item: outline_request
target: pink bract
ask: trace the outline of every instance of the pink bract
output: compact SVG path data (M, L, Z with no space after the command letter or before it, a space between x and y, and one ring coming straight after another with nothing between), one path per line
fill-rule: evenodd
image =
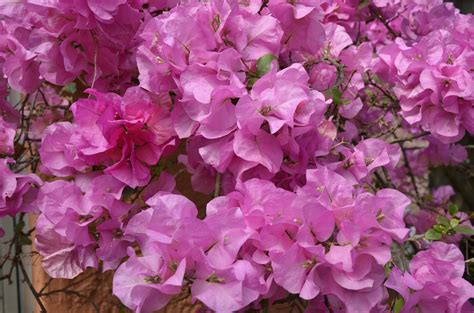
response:
M474 17L441 0L204 0L27 0L0 4L0 218L15 218L13 261L19 263L33 229L26 230L26 214L38 215L35 226L35 249L39 252L44 270L52 278L75 278L88 269L113 272L113 294L132 312L157 312L183 295L201 306L201 312L269 312L279 303L315 313L437 312L456 313L473 312L474 293L469 274L472 259L464 260L461 245L470 259L470 235L474 234L470 215L474 113ZM0 228L0 237L10 237Z

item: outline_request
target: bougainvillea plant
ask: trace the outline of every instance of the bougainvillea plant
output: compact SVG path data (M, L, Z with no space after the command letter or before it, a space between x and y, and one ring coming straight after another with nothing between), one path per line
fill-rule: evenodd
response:
M469 201L463 201L459 187L438 183L434 172L448 168L474 177L474 168L469 162L470 137L474 131L474 18L439 0L29 0L1 2L0 10L0 218L15 217L16 226L13 238L2 238L9 251L0 264L25 267L18 255L34 230L34 246L42 258L42 267L53 278L74 278L88 268L113 272L113 294L133 312L152 312L166 306L173 297L188 296L205 310L219 312L268 312L275 303L289 303L302 312L473 312L474 288L469 279L472 228ZM195 191L211 199L203 208L180 193L174 176L186 171ZM38 216L33 230L24 225L28 215ZM42 310L41 292L30 286ZM11 278L12 270L4 269L4 278Z

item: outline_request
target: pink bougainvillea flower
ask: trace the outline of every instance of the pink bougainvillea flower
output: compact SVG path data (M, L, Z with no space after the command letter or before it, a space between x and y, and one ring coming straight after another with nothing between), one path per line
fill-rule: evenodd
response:
M299 63L277 72L276 66L273 66L271 71L257 81L253 87L249 98L244 98L237 103L236 111L239 127L242 128L246 126L252 131L256 131L264 121L268 122L272 134L280 130L283 125L287 125L293 127L295 123L295 116L296 110L310 100L309 90L307 86L308 76L303 67Z
M410 272L402 273L398 268L394 268L389 278L386 283L387 287L395 290L404 298L405 302L402 312L410 312L417 307L421 310L442 309L446 311L459 312L467 312L472 311L473 306L468 300L473 297L474 290L473 286L462 278L464 271L464 259L460 250L455 245L439 242L435 242L425 251L421 251L417 253L410 263Z
M86 99L76 102L72 109L76 118L75 122L77 126L70 141L78 146L78 154L80 159L91 165L98 165L103 164L108 166L105 171L131 187L142 186L148 183L150 176L149 166L154 166L168 147L173 147L175 143L173 131L170 124L168 106L168 99L164 98L156 100L138 88L128 89L123 98L114 94L102 94L95 91L90 91L98 99L94 100Z
M102 215L102 207L88 206L79 187L73 183L64 181L56 181L42 185L38 197L37 204L41 213L37 223L36 247L43 257L43 266L50 276L61 278L72 278L78 275L87 267L97 267L97 259L94 252L95 239L89 232L89 226Z
M277 139L263 130L258 130L256 134L251 133L248 129L243 129L237 132L236 132L233 145L235 154L239 157L255 166L255 165L260 164L266 168L270 172L275 173L279 168L282 162L283 154Z
M314 246L309 252L296 244L283 253L276 253L271 256L275 282L291 293L298 294L304 299L308 300L312 299L318 295L320 290L314 279L314 272L318 264L324 260L324 248L321 246Z
M245 307L258 298L261 290L265 291L265 282L262 276L263 269L255 264L245 260L238 260L231 266L223 270L215 270L204 263L197 270L197 280L193 283L191 291L194 297L202 302L208 307L216 312L222 313L236 311Z
M75 127L71 123L65 122L62 122L53 124L46 128L42 138L42 144L39 151L42 159L42 169L44 172L53 174L59 176L68 176L73 174L77 171L83 170L88 166L85 162L79 158L76 147L72 144L71 139L73 135Z
M458 246L473 228L458 187L432 185L433 168L443 166L469 170L467 136L474 133L474 17L441 0L271 0L73 0L27 0L0 4L0 217L16 218L17 224L11 243L24 244L26 213L37 215L35 242L46 273L53 278L74 278L89 268L113 272L113 293L131 311L149 313L165 308L176 297L185 294L205 312L270 311L276 304L307 305L304 312L327 313L425 312L472 313L473 286L463 278L466 264ZM19 258L23 248L18 246L7 259ZM42 182L33 172L41 171Z
M113 292L123 303L136 312L149 313L153 312L162 308L170 301L173 296L180 293L186 268L186 259L178 260L166 259L166 256L155 254L137 257L132 248L129 251L130 258L118 268L113 280Z
M29 212L34 213L38 212L36 204L36 197L38 192L38 188L43 184L40 178L34 174L30 174L24 175L20 174L16 174L10 170L9 166L10 160L6 159L0 159L0 170L1 174L0 183L0 216L11 215L9 216L14 216L18 213L22 212L26 213Z

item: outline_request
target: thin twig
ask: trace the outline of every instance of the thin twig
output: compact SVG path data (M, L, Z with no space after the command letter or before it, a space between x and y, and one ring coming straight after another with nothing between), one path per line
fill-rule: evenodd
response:
M374 81L373 80L370 74L371 73L367 73L368 80L370 84L371 85L380 91L393 102L396 103L398 103L398 99L389 92L383 88Z
M410 177L412 184L414 188L417 199L421 198L420 197L420 196L416 182L416 180L411 167L408 159L407 154L403 146L403 142L400 142L399 145L401 149L405 162L406 166L408 170L408 174Z
M409 141L430 135L430 132L426 131L423 132L418 134L404 139L398 139L391 142L391 144L401 143Z
M21 270L23 274L25 282L26 282L32 293L35 298L36 301L40 307L41 312L43 313L47 313L47 311L42 302L40 298L42 298L41 297L35 289L30 280L27 273L21 260L18 260L18 263Z
M379 20L387 29L392 35L394 38L399 37L401 35L394 31L387 21L385 20L377 9L371 5L369 7L369 10L375 18Z

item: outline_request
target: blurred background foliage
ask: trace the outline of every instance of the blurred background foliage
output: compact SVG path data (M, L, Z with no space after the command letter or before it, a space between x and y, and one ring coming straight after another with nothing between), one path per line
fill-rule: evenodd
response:
M474 0L456 0L452 1L448 1L450 2L454 2L457 8L458 8L464 13L470 13L474 12Z

